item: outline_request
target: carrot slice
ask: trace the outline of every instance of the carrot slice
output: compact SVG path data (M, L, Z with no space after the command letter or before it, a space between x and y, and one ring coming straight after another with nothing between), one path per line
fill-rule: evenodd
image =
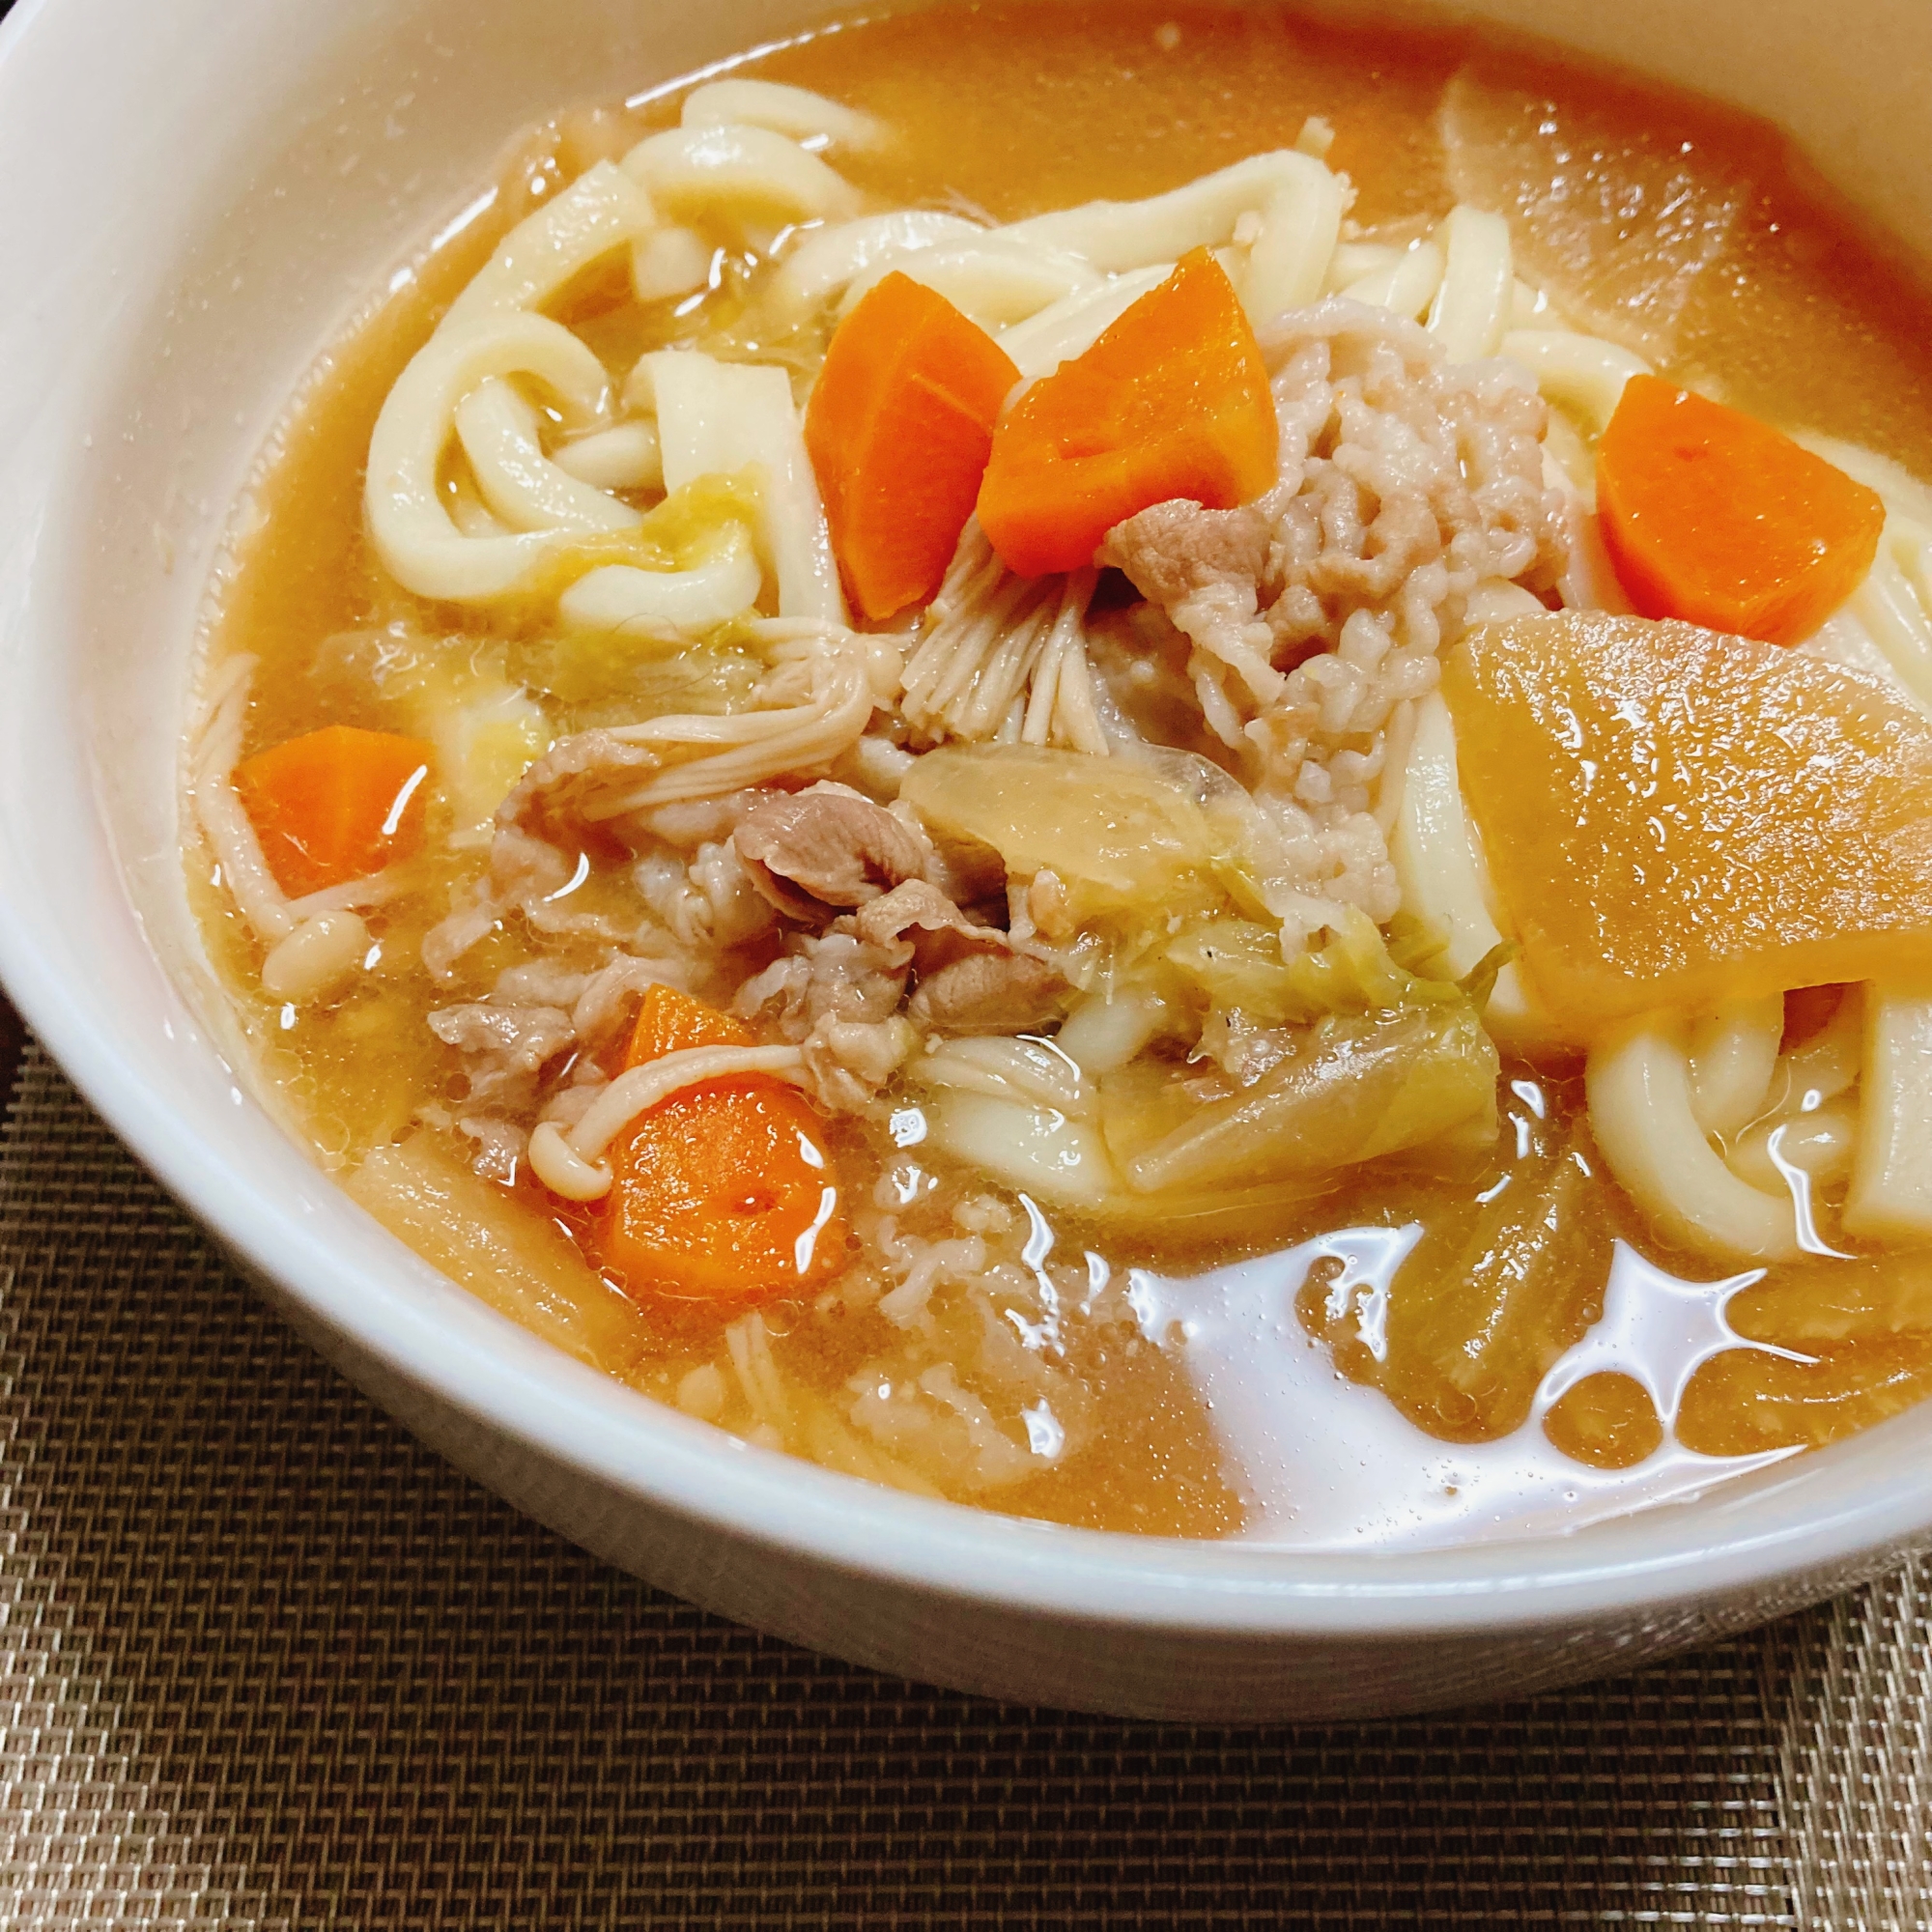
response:
M624 1141L612 1149L613 1183L601 1214L600 1244L604 1261L634 1292L745 1305L810 1291L838 1272L844 1263L848 1229L838 1207L838 1181L822 1121L801 1093L769 1075L753 1074L704 1083L672 1095L639 1117ZM626 1056L627 1068L695 1046L751 1045L752 1035L731 1017L682 992L658 984L644 995Z
M1000 557L1017 574L1037 575L1085 567L1109 528L1155 503L1180 497L1213 508L1231 508L1259 495L1275 481L1279 431L1261 353L1231 282L1206 248L1186 255L1170 277L1128 308L1086 352L1028 388L997 429L977 507L981 525Z
M986 333L939 295L896 270L883 277L859 302L835 332L808 407L805 433L839 564L854 602L868 619L881 619L936 592L978 494L1000 407L1019 377L1014 364Z
M1809 635L1857 588L1874 559L1885 517L1881 497L1769 425L1648 375L1631 379L1599 446L1598 474L1601 526L1622 585L1638 612L1788 645Z
M428 779L435 753L425 740L334 724L284 743L244 761L234 773L235 788L253 825L270 868L285 892L296 897L368 875L413 854L422 843Z

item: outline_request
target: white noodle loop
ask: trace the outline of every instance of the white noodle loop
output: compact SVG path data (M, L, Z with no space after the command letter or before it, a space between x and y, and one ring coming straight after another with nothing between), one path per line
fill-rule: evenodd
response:
M1000 332L1000 345L1018 368L1024 381L1050 374L1063 362L1085 353L1132 304L1173 274L1175 264L1163 261L1069 294Z
M622 564L594 568L569 587L559 599L559 613L572 626L594 632L659 636L702 633L740 615L754 604L763 577L752 540L742 525L728 525L715 554L703 562L684 570L649 570Z
M592 534L638 527L641 515L546 457L539 438L536 412L502 377L485 380L457 406L454 416L455 431L486 505L500 522L515 531L565 530Z
M829 165L783 135L766 128L739 125L674 128L647 137L623 156L622 170L649 194L653 206L679 218L730 214L751 222L774 216L792 221L845 220L860 212L858 191Z
M640 303L681 298L710 286L720 253L705 237L688 226L674 224L651 230L632 243L631 273L633 295Z
M610 402L605 370L592 352L568 329L541 315L515 311L487 316L455 330L439 330L404 370L384 401L371 440L365 501L373 539L385 569L407 588L423 597L455 602L486 601L509 591L539 559L575 534L564 528L523 530L503 536L468 537L453 524L440 486L440 467L461 403L489 379L527 375L543 384L578 426L586 427L608 415Z
M1869 986L1865 990L1861 1118L1851 1183L1843 1219L1847 1232L1863 1238L1921 1242L1932 1236L1932 989Z
M1108 286L1096 270L1077 256L1062 251L1015 243L998 229L966 241L921 248L881 260L848 284L843 305L847 310L888 273L897 270L939 294L984 327L997 328L1030 318L1049 304Z
M656 218L649 202L620 169L611 162L599 162L544 208L519 223L499 244L487 265L465 286L440 322L438 333L457 331L484 317L540 308L596 262L648 231Z
M1457 979L1470 973L1505 940L1493 914L1486 873L1462 795L1453 722L1440 692L1427 693L1416 704L1402 792L1389 841L1405 910L1446 938L1445 970ZM1532 1052L1561 1043L1558 1030L1531 994L1519 968L1511 962L1498 973L1483 1018L1497 1041L1519 1052Z
M1081 257L1105 273L1119 273L1172 260L1198 246L1216 247L1232 242L1243 214L1261 214L1263 235L1276 221L1279 239L1267 247L1265 273L1271 285L1308 287L1310 299L1319 291L1336 237L1325 219L1331 206L1338 226L1347 193L1341 180L1316 158L1290 149L1251 156L1164 194L1131 202L1096 201L1010 224L1003 231L1008 237Z
M1434 241L1426 241L1399 253L1392 251L1393 259L1364 270L1336 292L1367 305L1386 308L1409 320L1419 320L1426 314L1441 286L1446 263L1441 249Z
M808 90L764 80L729 78L699 85L687 94L680 112L681 126L690 128L742 126L768 129L801 143L812 142L856 152L879 149L889 144L889 130L873 117Z
M605 491L657 491L663 488L662 453L655 424L636 420L590 433L556 449L550 461L567 475Z
M906 257L951 242L968 242L987 232L961 216L933 211L914 210L868 215L809 235L787 252L764 298L781 319L797 319L821 304L861 277L907 266Z
M1763 1262L1786 1259L1800 1251L1792 1200L1776 1198L1736 1176L1712 1147L1695 1116L1689 1058L1673 1027L1654 1020L1594 1049L1589 1057L1586 1081L1591 1128L1613 1176L1660 1233L1687 1247L1721 1258L1743 1257Z
M1593 433L1601 436L1621 399L1624 387L1633 376L1655 373L1645 359L1614 344L1568 329L1511 330L1500 340L1500 353L1529 369L1546 400L1577 415Z
M1509 227L1501 216L1459 203L1442 221L1437 238L1444 251L1445 270L1429 315L1428 327L1440 341L1450 362L1468 362L1497 355L1513 306L1515 280Z
M1784 1018L1782 995L1774 994L1759 999L1727 1003L1691 1026L1689 1050L1692 1110L1700 1128L1708 1135L1732 1138L1756 1119L1765 1107L1776 1070Z

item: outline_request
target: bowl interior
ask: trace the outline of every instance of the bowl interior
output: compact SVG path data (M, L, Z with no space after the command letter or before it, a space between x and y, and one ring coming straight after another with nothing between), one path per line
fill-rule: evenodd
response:
M0 971L30 1022L120 1132L187 1204L307 1311L456 1404L617 1487L854 1569L877 1566L961 1594L1152 1621L1260 1629L1405 1630L1505 1622L1742 1586L1780 1573L1819 1574L1932 1522L1932 1489L1911 1472L1932 1441L1932 1406L1703 1501L1549 1541L1377 1558L1301 1555L1253 1547L1138 1545L913 1501L731 1443L547 1351L446 1283L354 1208L275 1125L241 1065L186 911L176 854L176 759L198 613L231 506L298 379L368 291L472 193L508 135L556 106L630 93L809 25L821 10L793 0L724 0L707 9L623 7L611 0L347 0L332 6L23 0L0 31L0 162L8 179L43 185L0 210L11 297L0 322ZM1913 248L1932 254L1932 174L1920 165L1932 70L1932 12L1913 0L1850 0L1828 15L1800 0L1494 0L1460 11L1547 34L1772 116L1797 133L1826 175Z

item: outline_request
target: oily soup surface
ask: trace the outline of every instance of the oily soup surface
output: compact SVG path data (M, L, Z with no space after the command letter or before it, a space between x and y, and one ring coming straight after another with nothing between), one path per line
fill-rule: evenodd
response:
M1632 1485L1671 1421L1679 1457L1742 1457L1823 1441L1918 1400L1932 1373L1932 1267L1915 1256L1775 1256L1727 1310L1729 1348L1671 1367L1637 1339L1532 1410L1547 1371L1647 1278L1714 1282L1727 1269L1662 1241L1607 1177L1591 1141L1578 1054L1506 1055L1494 1145L1449 1165L1389 1155L1228 1211L1129 1220L1048 1205L920 1141L917 1095L830 1123L851 1249L830 1288L757 1312L622 1293L597 1281L597 1219L532 1182L476 1179L448 1120L466 1091L457 1054L426 1022L530 959L586 972L604 956L590 920L640 910L621 848L588 838L568 903L584 929L538 936L507 918L436 980L420 945L489 865L487 818L530 757L510 696L534 691L549 737L671 712L714 715L745 705L762 669L747 648L560 662L542 608L433 604L403 589L374 554L361 498L371 430L392 384L505 232L585 171L677 119L677 90L638 106L566 113L518 146L489 205L327 354L303 390L264 469L213 625L210 659L256 658L242 755L331 724L415 734L438 708L500 691L500 747L430 800L430 838L369 923L373 945L354 981L326 1002L276 1001L261 988L262 946L195 850L189 878L212 952L254 1038L266 1078L326 1162L348 1175L396 1142L435 1154L440 1194L384 1217L464 1284L582 1353L582 1334L534 1302L592 1306L604 1366L724 1428L879 1481L1071 1523L1196 1537L1278 1528L1332 1476L1312 1463L1267 1476L1268 1415L1224 1380L1244 1350L1278 1358L1280 1402L1332 1403L1362 1444L1366 1490L1412 1484L1429 1442L1554 1441L1565 1454L1537 1466L1555 1514L1578 1479L1632 1468ZM1326 162L1353 182L1352 223L1404 245L1461 199L1536 218L1517 271L1564 276L1591 324L1738 409L1932 470L1927 301L1800 178L1774 138L1700 105L1445 32L1346 33L1269 12L978 6L889 16L822 33L737 71L811 89L878 117L895 138L836 161L870 203L1006 222L1096 199L1133 200L1296 141L1311 114L1333 126ZM730 263L690 301L635 303L620 270L599 267L551 304L620 381L645 350L729 342L746 310L745 282ZM1262 1328L1223 1336L1222 1381L1190 1371L1185 1276L1292 1251ZM1784 1051L1856 1060L1856 1019L1833 993L1787 1002ZM1381 1271L1334 1236L1364 1229L1403 1240ZM825 330L762 347L808 379ZM928 1298L911 1326L879 1312L923 1267ZM519 1268L552 1287L523 1300L492 1285ZM1690 210L1620 235L1617 210ZM1812 1203L1831 1229L1841 1179Z

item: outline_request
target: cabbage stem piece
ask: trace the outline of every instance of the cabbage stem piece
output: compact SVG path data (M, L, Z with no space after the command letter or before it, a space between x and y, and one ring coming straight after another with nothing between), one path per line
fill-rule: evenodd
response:
M419 1135L400 1145L379 1148L342 1180L346 1192L396 1236L471 1294L541 1339L606 1374L624 1378L648 1347L649 1334L637 1309L590 1268L570 1240L548 1220L491 1184Z
M1100 1211L1123 1190L1098 1128L1059 1110L961 1088L950 1088L927 1110L932 1141L947 1152L1050 1206Z
M1306 1043L1242 1092L1202 1108L1194 1118L1123 1163L1128 1179L1141 1192L1205 1189L1325 1172L1464 1132L1487 1143L1493 1132L1498 1064L1494 1047L1467 1002L1324 1022Z
M1167 1003L1151 992L1129 990L1108 995L1102 991L1088 995L1076 1005L1055 1037L1055 1046L1092 1079L1125 1066L1167 1024L1171 1015Z
M1685 1246L1724 1259L1781 1260L1799 1251L1793 1205L1755 1188L1731 1172L1709 1143L1693 1110L1690 1065L1685 1049L1667 1023L1653 1019L1591 1052L1586 1080L1591 1127L1614 1178L1661 1233Z
M1861 1238L1923 1240L1932 1236L1932 992L1869 985L1865 990L1865 1019L1860 1127L1852 1179L1843 1219L1847 1232Z

